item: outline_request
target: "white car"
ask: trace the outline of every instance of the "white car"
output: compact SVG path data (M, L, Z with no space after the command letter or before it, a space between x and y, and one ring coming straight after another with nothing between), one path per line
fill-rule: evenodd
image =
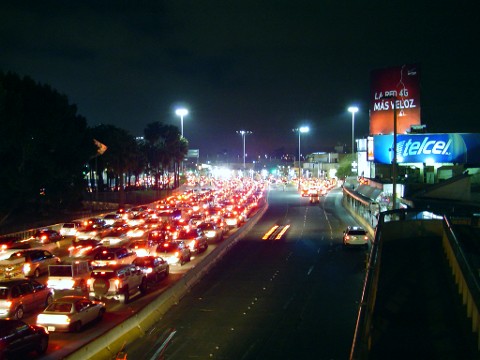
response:
M69 222L63 224L59 231L62 236L64 237L68 237L72 236L73 237L77 235L77 230L82 226L80 222Z
M103 302L90 300L82 296L66 296L52 302L44 311L37 316L37 324L46 327L49 332L56 331L71 331L78 332L87 324L93 321L101 321L106 310L105 304Z
M355 226L350 226L343 232L343 242L344 246L359 246L368 247L369 239L368 235L365 229L361 227Z
M214 222L206 222L197 226L198 229L202 230L204 234L209 242L217 242L223 240L224 230L216 225Z

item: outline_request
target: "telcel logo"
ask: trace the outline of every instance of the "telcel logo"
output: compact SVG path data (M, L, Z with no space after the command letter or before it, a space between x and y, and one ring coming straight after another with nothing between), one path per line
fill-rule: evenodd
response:
M450 155L449 151L452 141L450 138L448 141L438 140L429 140L428 136L421 141L412 141L412 139L408 139L407 141L402 141L397 144L397 154L404 157L409 156L422 155Z

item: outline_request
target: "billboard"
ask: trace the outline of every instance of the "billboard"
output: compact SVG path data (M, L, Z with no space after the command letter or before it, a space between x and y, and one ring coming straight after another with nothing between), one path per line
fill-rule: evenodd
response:
M371 71L370 100L370 135L387 134L391 134L394 130L394 107L397 111L397 134L405 133L413 125L421 125L420 108L420 67L417 63L396 67Z
M437 163L480 164L480 134L476 133L434 133L432 134L410 134L406 135L398 134L396 151L397 157L397 163ZM393 134L391 135L380 135L374 136L374 163L391 164L393 161Z

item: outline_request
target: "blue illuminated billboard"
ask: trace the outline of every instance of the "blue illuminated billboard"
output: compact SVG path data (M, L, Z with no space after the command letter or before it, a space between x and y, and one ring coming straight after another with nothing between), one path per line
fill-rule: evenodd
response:
M437 163L480 164L480 134L474 133L454 133L450 134L442 133L436 133L432 134L397 134L397 163ZM374 137L374 162L384 164L391 164L393 161L393 135L378 135Z

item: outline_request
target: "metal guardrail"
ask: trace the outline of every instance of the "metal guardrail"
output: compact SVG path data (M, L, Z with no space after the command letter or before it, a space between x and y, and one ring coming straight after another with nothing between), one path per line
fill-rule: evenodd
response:
M456 284L458 291L462 298L462 302L466 307L466 316L471 320L472 332L477 333L477 350L480 350L480 285L477 274L477 269L472 268L452 228L452 225L448 216L444 216L444 235L442 239L442 244Z

